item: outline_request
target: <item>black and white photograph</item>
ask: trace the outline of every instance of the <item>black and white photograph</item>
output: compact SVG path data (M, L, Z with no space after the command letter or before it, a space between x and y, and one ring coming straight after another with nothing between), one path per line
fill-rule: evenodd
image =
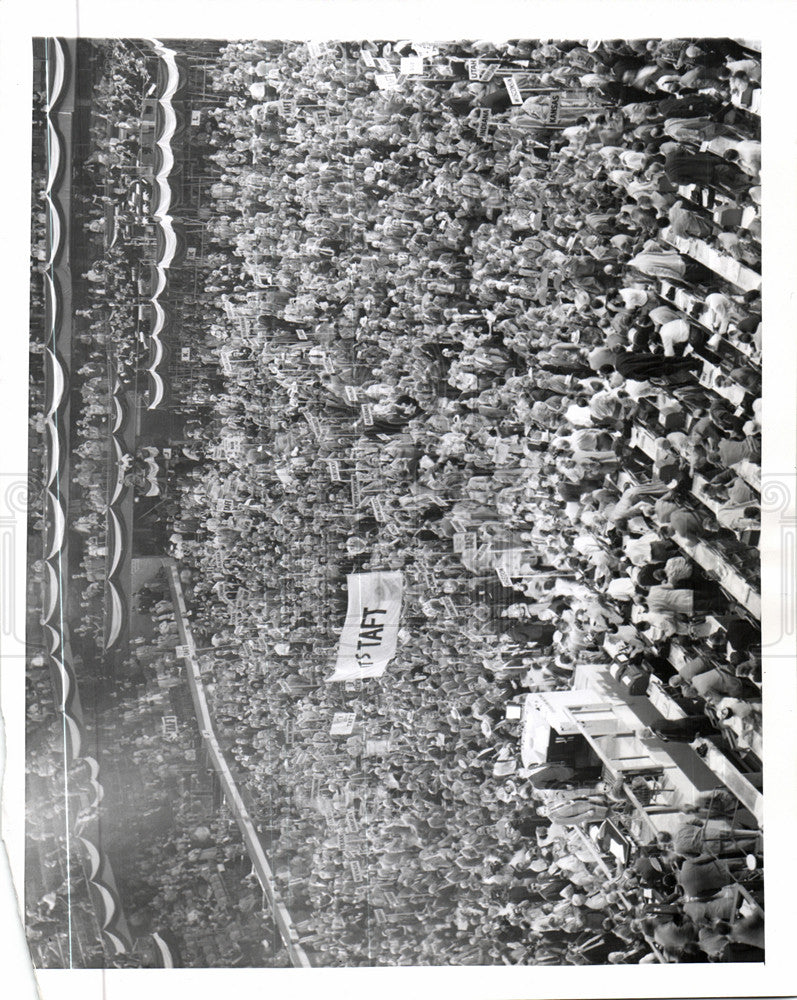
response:
M459 36L454 16L447 41L399 35L314 40L258 37L111 37L40 35L30 40L31 153L24 695L24 879L19 902L33 971L716 965L765 963L766 895L782 875L765 864L761 521L772 492L762 478L762 363L766 353L762 315L762 107L769 99L762 41L716 34L577 38Z

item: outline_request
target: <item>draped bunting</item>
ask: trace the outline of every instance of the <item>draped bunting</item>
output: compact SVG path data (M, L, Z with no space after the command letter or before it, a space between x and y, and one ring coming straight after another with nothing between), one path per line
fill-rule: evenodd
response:
M153 323L150 334L150 359L147 369L149 385L149 409L157 409L165 396L165 386L161 366L165 353L159 337L165 327L166 317L160 299L168 284L168 270L176 257L184 251L184 242L171 211L176 198L170 178L176 168L173 147L174 136L185 129L185 123L181 114L174 107L173 98L184 83L185 73L181 71L174 51L155 39L150 42L159 59L157 85L158 102L155 114L156 136L154 151L155 174L153 180L152 215L156 228L156 259L150 299L153 309Z
M68 450L63 436L69 399L66 389L71 374L59 348L62 338L71 338L71 328L63 325L61 282L55 268L61 269L63 281L69 281L66 217L61 198L61 187L66 170L64 141L56 125L55 112L72 78L65 42L49 37L45 42L48 89L46 109L47 117L48 174L44 196L47 215L47 256L44 277L45 305L45 467L48 473L45 496L45 528L46 532L42 604L42 624L56 701L64 723L64 768L70 771L83 760L87 766L86 796L91 810L104 798L96 759L81 756L84 742L83 719L67 626L64 620L64 590L63 579L67 542L65 501L61 493L61 479L68 481ZM88 830L83 820L76 842L82 847L89 885L106 942L117 955L129 949L132 943L116 892L114 876L106 857L99 847L99 829ZM116 431L123 423L117 410Z

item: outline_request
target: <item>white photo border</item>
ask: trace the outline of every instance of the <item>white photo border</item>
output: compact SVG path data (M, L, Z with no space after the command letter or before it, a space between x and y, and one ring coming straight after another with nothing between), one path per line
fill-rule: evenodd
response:
M28 290L29 276L32 40L33 36L271 38L454 38L727 37L761 39L763 71L764 444L762 470L765 491L769 482L784 502L762 505L762 593L764 597L765 831L766 835L767 948L765 965L676 965L658 966L229 970L42 971L38 973L39 995L48 1000L184 996L216 998L226 989L248 998L266 991L277 997L394 997L523 998L781 996L797 993L794 953L794 834L797 817L797 683L793 634L780 637L784 595L794 601L794 567L783 566L784 531L795 533L797 317L797 112L794 81L797 5L786 0L669 0L665 3L642 3L637 0L560 0L486 3L359 0L290 0L286 3L207 0L116 0L5 0L0 6L0 110L6 146L2 167L6 200L4 226L0 228L5 328L0 336L0 411L4 430L0 452L0 475L25 477L27 452ZM21 888L24 859L24 644L25 608L25 516L17 513L15 556L2 567L1 588L11 588L13 625L2 629L0 700L5 731L2 832L15 882ZM14 920L14 903L0 869L0 909L5 979L14 998L35 997L22 932Z

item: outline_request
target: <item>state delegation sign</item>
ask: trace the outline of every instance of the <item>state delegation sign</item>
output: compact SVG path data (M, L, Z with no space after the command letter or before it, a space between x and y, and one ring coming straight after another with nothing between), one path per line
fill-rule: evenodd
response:
M399 572L373 572L348 575L348 606L346 619L341 636L335 670L327 683L381 676L395 653L403 592L403 574Z

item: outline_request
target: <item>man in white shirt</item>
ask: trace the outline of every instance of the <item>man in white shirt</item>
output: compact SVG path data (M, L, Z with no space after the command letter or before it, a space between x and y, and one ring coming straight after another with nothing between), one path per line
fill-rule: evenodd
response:
M567 407L565 412L565 416L569 423L576 427L587 428L592 427L593 423L593 414L589 406L578 402L574 402Z
M617 601L629 601L633 599L636 593L636 588L632 579L627 577L618 577L610 581L607 587L607 592L610 597Z
M639 537L627 537L623 543L623 550L626 557L634 566L642 566L655 561L654 556L657 547L661 548L661 541L657 533L650 531Z
M623 400L629 399L625 389L606 389L595 393L588 402L588 407L592 416L593 421L618 421L622 419L623 413Z
M652 383L646 380L634 380L630 379L625 382L625 390L632 401L637 402L646 399L655 397L661 390L652 385Z
M634 287L624 288L619 290L619 294L627 309L634 309L643 307L648 301L649 297L649 293L643 289Z

